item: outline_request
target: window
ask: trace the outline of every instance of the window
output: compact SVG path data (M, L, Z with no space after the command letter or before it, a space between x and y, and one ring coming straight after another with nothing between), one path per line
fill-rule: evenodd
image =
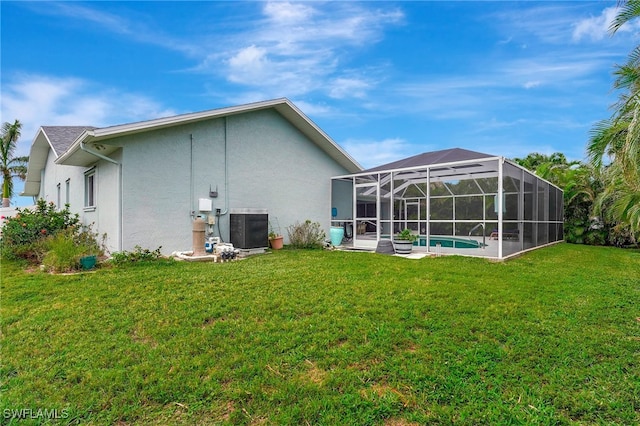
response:
M95 169L92 169L85 174L85 199L84 208L96 208L96 196L95 173Z

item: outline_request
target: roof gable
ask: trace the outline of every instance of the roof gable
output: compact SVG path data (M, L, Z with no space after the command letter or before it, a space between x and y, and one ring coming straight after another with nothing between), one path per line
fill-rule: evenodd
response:
M38 131L30 147L29 159L26 178L23 191L21 195L33 196L37 195L40 189L41 177L41 170L45 167L50 150L53 153L55 158L59 158L85 131L95 129L95 127L87 126L42 126Z
M42 130L47 138L57 157L64 153L84 131L96 129L96 127L88 126L41 126Z
M100 128L86 129L65 151L55 162L59 164L85 166L96 161L96 157L86 150L93 144L100 145L101 155L108 155L117 148L108 146L109 140L117 137L139 133L180 125L267 109L274 109L340 165L351 173L362 171L362 167L345 151L286 98L282 98L237 106L210 110L139 122Z
M486 158L492 158L496 156L459 148L448 149L423 153L410 157L362 171L365 172L372 172L393 170L438 164L448 163Z

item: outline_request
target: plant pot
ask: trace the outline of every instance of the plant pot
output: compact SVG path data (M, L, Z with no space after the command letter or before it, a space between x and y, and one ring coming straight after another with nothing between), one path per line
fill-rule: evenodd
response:
M330 229L330 236L331 244L334 246L338 246L342 244L342 241L344 237L344 229L345 228L341 227L332 226Z
M269 242L272 249L275 250L279 250L283 248L283 236L278 236L270 238L269 237Z
M87 270L94 268L96 266L97 258L94 254L89 256L85 256L80 258L80 263L82 267L82 269Z
M412 250L413 246L413 242L408 240L394 240L393 243L396 254L410 254Z

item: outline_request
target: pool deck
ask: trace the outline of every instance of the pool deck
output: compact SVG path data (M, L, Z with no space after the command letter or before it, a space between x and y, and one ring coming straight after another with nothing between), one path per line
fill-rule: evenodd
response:
M396 254L393 256L403 257L413 259L420 259L426 257L446 255L454 255L469 256L491 258L498 258L498 241L485 237L485 247L471 248L438 247L418 246L414 246L411 254L403 255ZM520 247L521 243L517 240L503 240L503 255L505 256L509 254L521 251ZM346 251L362 251L375 252L376 247L354 247L353 240L341 244L338 248ZM375 241L375 235L370 236L366 235L359 235L358 239L366 241L366 240ZM482 237L470 237L481 245L483 241ZM469 239L465 237L454 237L460 239Z

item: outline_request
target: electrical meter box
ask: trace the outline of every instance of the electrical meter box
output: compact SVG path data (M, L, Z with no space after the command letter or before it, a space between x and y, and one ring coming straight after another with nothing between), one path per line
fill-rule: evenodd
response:
M204 198L200 198L199 201L199 211L202 212L211 212L212 210L212 200Z

